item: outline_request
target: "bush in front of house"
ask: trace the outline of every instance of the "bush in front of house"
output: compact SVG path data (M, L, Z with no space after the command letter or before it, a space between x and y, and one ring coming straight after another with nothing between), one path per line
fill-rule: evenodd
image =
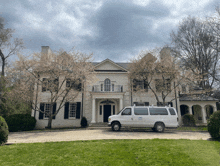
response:
M210 117L210 119L208 119L208 123L207 128L208 126L208 132L210 133L211 137L215 139L219 139L220 137L220 111L216 111L218 112L214 112Z
M8 138L9 131L8 130L8 126L4 118L0 116L0 145L2 145L7 142Z
M195 120L194 116L189 114L184 114L186 115L183 115L182 119L184 127L185 126L191 126L189 127L197 126L195 124Z
M6 121L8 125L9 131L11 132L22 131L26 131L33 130L36 124L36 119L29 114L12 114L14 115L9 115L11 116L6 117Z
M81 122L81 127L87 127L88 123L87 124L87 119L84 117L82 117Z

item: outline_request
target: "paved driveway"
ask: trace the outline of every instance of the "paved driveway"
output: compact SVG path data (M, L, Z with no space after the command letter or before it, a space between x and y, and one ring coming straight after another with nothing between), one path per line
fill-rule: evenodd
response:
M106 128L104 129L76 129L62 130L42 131L20 132L11 132L9 135L8 144L17 143L24 143L45 142L52 142L67 141L86 140L90 140L111 139L152 139L156 138L163 139L183 139L200 140L198 139L206 140L210 138L210 136L208 132L183 132L168 130L163 133L160 133L154 132L150 130L123 130L119 132L114 132L109 129L110 128Z

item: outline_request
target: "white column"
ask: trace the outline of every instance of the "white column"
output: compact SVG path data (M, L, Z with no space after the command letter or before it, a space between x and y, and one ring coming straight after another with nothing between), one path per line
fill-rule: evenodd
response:
M91 123L96 123L95 118L95 107L96 109L95 104L95 98L93 98L92 101L92 119Z
M189 108L189 114L192 115L192 106L188 106Z
M202 116L202 121L203 123L207 123L206 116L206 111L203 106L202 108L201 106Z
M217 109L214 105L213 108L213 113L217 111Z
M124 109L123 108L123 101L121 97L120 99L120 110Z

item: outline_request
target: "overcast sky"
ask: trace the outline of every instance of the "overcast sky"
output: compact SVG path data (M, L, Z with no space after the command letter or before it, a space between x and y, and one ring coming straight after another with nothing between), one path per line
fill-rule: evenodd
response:
M73 47L77 50L86 53L93 53L94 61L101 61L107 58L117 62L126 62L131 58L136 55L142 50L150 49L163 46L170 43L170 34L172 30L176 30L180 21L190 15L203 18L208 17L214 14L216 6L220 5L219 0L143 0L18 0L0 0L0 14L5 20L5 27L15 29L14 37L23 38L26 48L25 53L37 52L41 52L41 46L49 46L53 50L58 50L62 48L67 51L71 50Z

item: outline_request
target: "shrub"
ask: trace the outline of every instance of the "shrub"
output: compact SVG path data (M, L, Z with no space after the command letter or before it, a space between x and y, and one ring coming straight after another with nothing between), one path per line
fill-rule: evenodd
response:
M182 119L184 127L185 126L195 126L195 121L194 116L189 114L185 114L186 115L183 115Z
M208 128L208 131L210 134L212 138L216 139L220 138L220 111L216 111L218 112L215 112L211 115L209 120L208 121L208 126L207 124Z
M6 121L8 125L9 131L15 132L16 131L24 131L33 130L35 126L36 122L36 119L29 114L13 114L15 115L11 115L7 117L6 116Z
M0 145L1 145L7 142L8 138L9 131L8 130L8 126L4 118L0 116Z
M84 117L82 117L81 122L81 127L87 127L88 123L87 124L87 119Z

